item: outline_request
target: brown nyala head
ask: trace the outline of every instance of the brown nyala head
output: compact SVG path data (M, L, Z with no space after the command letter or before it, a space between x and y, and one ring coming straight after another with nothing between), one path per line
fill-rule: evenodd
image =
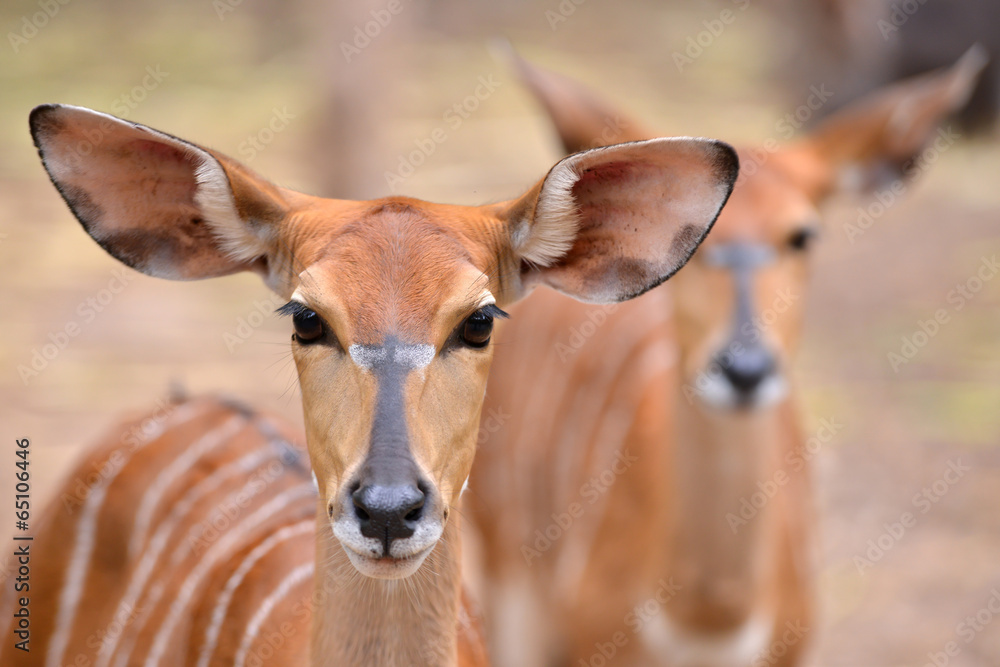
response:
M764 146L740 149L741 175L731 197L709 237L686 268L672 283L685 393L688 400L723 410L766 407L777 404L787 394L786 372L801 329L810 246L821 230L819 207L830 196L841 190L901 192L898 180L922 168L921 152L928 144L938 153L955 139L937 126L942 120L965 104L986 61L982 50L975 46L950 69L926 74L883 89L835 113L802 138L783 147L773 140ZM535 67L511 52L514 67L551 117L567 151L606 143L610 127L614 141L635 140L654 135L571 79Z
M586 151L562 160L520 199L478 207L441 205L400 197L358 202L323 199L275 187L227 157L141 125L82 108L48 105L33 110L30 127L47 171L86 231L113 256L148 275L181 280L208 278L245 270L259 273L271 289L289 300L279 311L292 319L292 346L303 397L309 452L332 531L359 572L374 577L403 577L415 572L440 538L470 471L492 349L489 341L494 318L506 315L500 309L542 283L585 301L610 302L632 298L661 283L684 264L707 233L730 192L738 170L734 151L724 143L692 139L656 139Z

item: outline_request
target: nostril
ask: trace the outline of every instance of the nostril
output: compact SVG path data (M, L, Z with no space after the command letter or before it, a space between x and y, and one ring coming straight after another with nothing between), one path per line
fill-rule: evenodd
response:
M404 501L409 503L408 507L409 511L404 515L404 520L408 522L415 522L420 520L425 505L425 501L429 494L425 483L422 481L417 484L416 489L411 489L411 492Z
M356 518L363 524L370 521L371 517L368 511L365 507L365 494L361 489L359 483L355 483L349 490L353 505Z
M429 496L420 485L370 485L362 486L352 493L354 512L359 522L362 535L383 540L387 551L392 540L407 538L413 535L417 527L417 523L422 519Z
M422 513L422 504L421 507L416 508L407 513L404 517L404 520L408 522L415 522L419 520Z
M719 360L719 366L725 376L736 389L746 393L753 391L766 378L774 372L775 363L772 355L763 349L752 349L744 349L740 354L729 355Z

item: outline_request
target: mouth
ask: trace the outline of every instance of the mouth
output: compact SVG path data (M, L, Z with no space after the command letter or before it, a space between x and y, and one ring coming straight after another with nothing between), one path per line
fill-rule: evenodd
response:
M781 402L788 395L788 385L786 380L779 374L769 376L751 391L744 391L736 388L719 373L702 372L692 384L694 388L693 394L701 404L709 408L720 410L758 411L770 408Z
M437 545L443 533L443 525L435 521L423 521L414 534L408 538L393 540L387 549L382 541L362 535L358 522L345 515L332 522L332 532L355 569L364 576L379 579L399 579L411 576L418 570Z
M434 547L432 545L414 554L402 557L384 556L375 557L357 552L348 545L341 543L351 563L361 574L372 578L383 579L401 579L413 575L421 566Z

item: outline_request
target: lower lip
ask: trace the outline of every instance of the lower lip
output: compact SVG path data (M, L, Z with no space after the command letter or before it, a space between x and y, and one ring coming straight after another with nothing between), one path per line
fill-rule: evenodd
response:
M432 546L419 553L409 556L401 558L389 557L384 556L377 558L362 555L351 552L356 567L363 572L367 567L376 570L369 576L374 576L379 579L379 573L386 574L390 574L397 571L409 569L414 563L422 561L430 552L434 548ZM396 578L391 576L387 578Z

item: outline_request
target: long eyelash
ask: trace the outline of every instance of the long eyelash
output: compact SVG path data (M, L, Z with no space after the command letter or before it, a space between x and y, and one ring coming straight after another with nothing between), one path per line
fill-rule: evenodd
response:
M510 315L494 304L490 304L481 308L479 312L492 317L497 318L509 319Z
M293 317L297 315L303 315L313 312L310 308L299 302L293 300L275 310L275 313L280 316L284 316Z

